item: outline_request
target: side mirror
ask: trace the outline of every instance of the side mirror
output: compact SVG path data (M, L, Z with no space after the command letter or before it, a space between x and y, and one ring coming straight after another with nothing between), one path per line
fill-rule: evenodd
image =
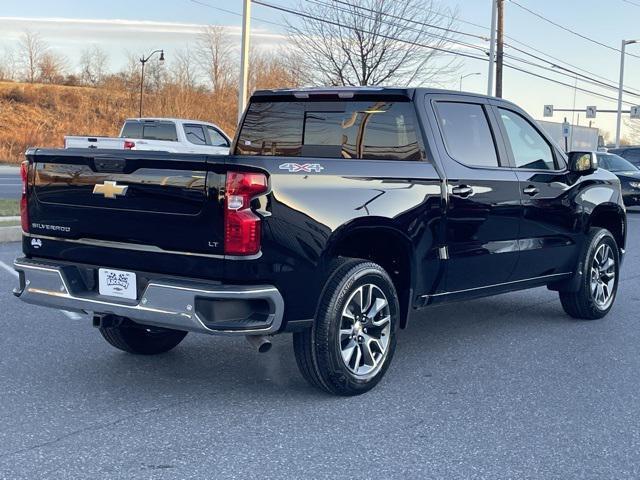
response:
M596 157L593 152L569 152L569 170L574 173L578 173L582 174L589 173L595 171L598 167Z

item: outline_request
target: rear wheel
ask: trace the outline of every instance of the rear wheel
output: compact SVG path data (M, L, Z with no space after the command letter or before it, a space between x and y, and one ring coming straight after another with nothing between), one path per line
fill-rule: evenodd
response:
M129 320L125 320L119 325L99 328L100 333L107 342L114 347L129 353L135 354L150 355L164 353L176 347L185 337L188 332L164 328L148 326L137 324Z
M565 312L575 318L589 320L598 319L604 317L612 307L617 293L619 270L619 252L617 244L613 236L607 229L594 228L590 231L587 241L587 246L580 261L583 266L583 272L578 291L574 292L560 292L560 299Z
M360 260L347 260L336 265L329 275L322 294L313 328L294 334L294 350L300 371L310 384L334 394L343 395L357 395L370 390L382 379L392 359L396 345L395 328L397 324L399 309L395 288L387 273L378 264Z

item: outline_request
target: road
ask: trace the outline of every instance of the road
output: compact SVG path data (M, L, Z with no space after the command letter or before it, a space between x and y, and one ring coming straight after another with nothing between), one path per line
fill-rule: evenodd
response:
M0 199L18 199L21 192L21 180L19 174L19 169L15 167L0 166Z
M8 293L16 281L8 271L0 270L0 478L141 478L292 478L412 479L417 478L640 478L640 331L638 327L640 262L640 214L630 214L628 251L616 306L605 320L589 322L573 321L563 314L555 293L541 289L433 308L400 333L397 354L386 377L375 390L358 398L334 398L309 388L296 370L289 336L276 337L271 353L255 354L244 340L191 335L174 351L158 357L135 357L109 347L85 318L73 320L58 312L21 304ZM17 244L0 246L0 260L9 263L18 252Z

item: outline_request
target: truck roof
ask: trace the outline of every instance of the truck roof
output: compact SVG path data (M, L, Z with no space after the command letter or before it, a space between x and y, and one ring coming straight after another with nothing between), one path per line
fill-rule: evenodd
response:
M179 118L159 117L136 117L124 119L126 121L137 121L141 122L146 121L171 122L183 124L188 123L193 123L209 125L219 128L215 123L200 120L184 119Z
M330 86L328 87L311 87L280 89L257 90L253 93L252 98L281 97L292 96L301 99L309 98L313 96L334 95L346 99L355 96L396 96L409 98L413 98L415 94L442 94L482 98L491 98L506 104L515 105L506 100L475 93L433 88L421 87L414 88L396 87L356 86Z

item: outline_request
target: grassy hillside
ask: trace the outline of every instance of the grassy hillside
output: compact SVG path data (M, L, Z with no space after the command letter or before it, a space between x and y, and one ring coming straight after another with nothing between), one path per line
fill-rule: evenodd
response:
M123 90L119 89L80 87L0 82L0 162L18 163L23 157L24 151L29 147L62 147L64 135L97 135L116 136L124 119L138 115L138 89ZM170 85L157 92L145 95L145 116L167 116L211 121L220 125L231 136L235 127L236 107L235 95L231 92L215 94L202 90L182 88Z

